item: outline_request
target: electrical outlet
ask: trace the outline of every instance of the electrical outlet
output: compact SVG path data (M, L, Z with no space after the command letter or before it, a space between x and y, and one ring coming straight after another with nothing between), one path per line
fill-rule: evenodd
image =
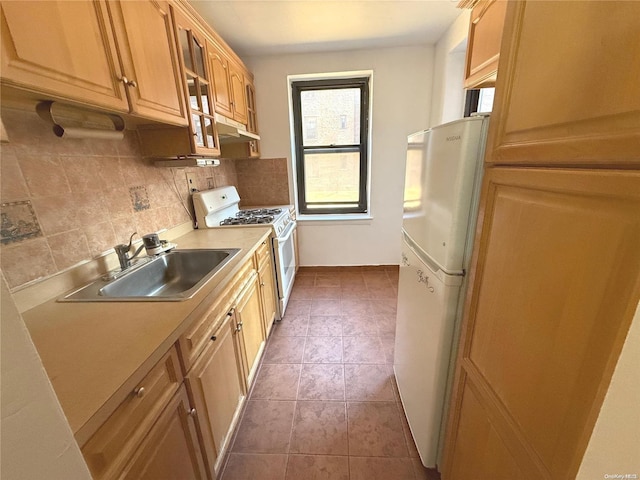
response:
M213 189L214 187L214 181L213 177L208 177L206 178L207 184L207 188L209 189Z
M188 172L185 172L188 188L189 193L197 192L196 174Z

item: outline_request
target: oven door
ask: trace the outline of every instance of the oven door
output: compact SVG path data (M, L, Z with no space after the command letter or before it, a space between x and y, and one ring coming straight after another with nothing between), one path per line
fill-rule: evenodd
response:
M294 220L288 226L281 236L274 238L273 242L275 257L277 285L279 301L279 314L281 319L286 308L295 276L296 264L294 238L293 234L298 225Z

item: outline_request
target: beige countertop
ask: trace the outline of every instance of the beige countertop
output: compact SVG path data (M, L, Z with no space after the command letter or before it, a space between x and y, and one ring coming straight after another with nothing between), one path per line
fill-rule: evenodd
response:
M170 347L186 329L192 321L203 313L206 307L220 292L231 278L251 256L257 247L271 233L269 227L195 230L175 240L179 248L241 248L240 252L191 299L179 302L127 302L63 303L52 300L25 312L23 317L77 441L81 446Z

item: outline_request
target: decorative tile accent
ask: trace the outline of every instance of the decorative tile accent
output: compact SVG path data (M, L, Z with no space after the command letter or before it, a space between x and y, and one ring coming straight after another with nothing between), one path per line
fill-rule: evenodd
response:
M129 191L134 211L138 212L149 209L151 207L147 191L144 186L137 186L133 187L129 187Z
M3 244L8 244L42 236L42 232L30 200L22 201L3 203L1 205L1 211L0 242Z

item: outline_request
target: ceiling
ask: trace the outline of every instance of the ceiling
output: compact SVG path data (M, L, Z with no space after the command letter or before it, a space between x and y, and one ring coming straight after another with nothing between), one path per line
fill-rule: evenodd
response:
M188 0L206 21L219 33L237 54L241 56L330 51L429 44L434 44L461 12L456 6L459 0L417 0L409 1L349 0L335 1L313 0L264 0L260 1L240 0Z

